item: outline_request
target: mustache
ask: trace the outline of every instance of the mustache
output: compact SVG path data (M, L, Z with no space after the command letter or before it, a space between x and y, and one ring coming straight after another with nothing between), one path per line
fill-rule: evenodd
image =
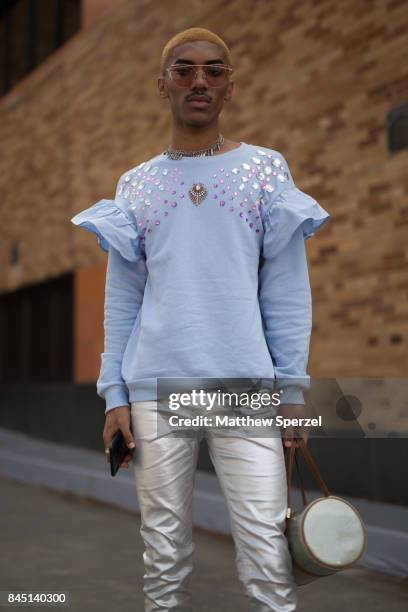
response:
M209 102L211 101L211 99L208 95L204 94L199 94L195 93L197 94L191 94L185 98L187 99L185 100L189 101L196 98L200 98L204 99Z

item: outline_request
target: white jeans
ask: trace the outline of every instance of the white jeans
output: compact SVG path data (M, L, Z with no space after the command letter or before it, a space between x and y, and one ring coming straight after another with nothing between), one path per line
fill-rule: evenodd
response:
M200 441L203 436L207 439L210 455L228 507L232 534L235 545L238 575L245 588L251 610L259 612L274 611L289 612L296 610L298 600L297 589L292 572L292 561L284 532L287 507L287 482L282 441L280 437L249 437L233 432L227 435L218 428L203 428L191 437L176 437L172 435L158 435L157 422L157 401L139 401L131 404L132 427L138 446L138 460L133 463L138 497L141 513L141 533L145 546L144 558L145 570L144 581L145 611L166 610L185 612L192 610L189 581L193 567L192 514L193 487Z

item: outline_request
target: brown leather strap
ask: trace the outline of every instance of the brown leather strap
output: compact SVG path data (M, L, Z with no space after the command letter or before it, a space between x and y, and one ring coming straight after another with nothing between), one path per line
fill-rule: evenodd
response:
M300 446L300 450L302 451L304 458L310 469L310 470L317 481L321 489L325 496L330 496L330 492L319 471L317 467L316 463L311 454L304 440L301 437L299 440Z
M299 477L303 503L304 508L307 504L304 485L298 461L298 453L302 452L304 459L312 474L315 478L325 496L329 496L330 494L327 486L324 481L310 452L303 438L297 438L298 447L293 441L290 447L285 447L286 453L288 457L287 477L288 493L288 510L292 511L291 502L291 494L293 470L293 464L295 460Z
M299 465L298 457L298 453L295 453L294 457L296 465L299 482L302 496L303 504L304 508L306 506L308 502L307 502L304 484L303 479Z
M288 479L288 508L291 508L291 504L290 499L292 485L293 465L293 461L295 461L299 479L301 490L304 507L307 503L304 485L299 466L297 453L296 452L296 448L294 444L293 444L288 450L289 455L288 468L287 481Z
M291 508L291 492L293 464L293 460L295 452L295 447L293 443L289 448L285 446L286 455L289 456L287 469L287 482L288 492L287 490L288 498L288 510L292 509Z

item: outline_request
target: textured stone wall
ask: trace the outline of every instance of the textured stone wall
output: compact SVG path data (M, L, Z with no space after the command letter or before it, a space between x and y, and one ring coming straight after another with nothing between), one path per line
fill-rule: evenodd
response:
M297 185L318 200L333 215L325 227L307 242L313 297L314 328L308 370L312 376L406 376L408 352L408 150L392 155L387 150L386 116L390 109L408 99L408 64L406 58L408 19L408 3L400 0L347 0L265 1L179 0L172 2L124 0L90 29L85 29L0 102L0 202L2 219L0 233L0 292L5 292L80 268L105 266L106 255L100 250L94 236L74 227L68 219L102 197L113 198L117 178L126 170L165 149L169 139L169 118L166 101L158 98L156 81L161 48L170 36L182 29L197 25L216 30L231 47L236 67L234 99L225 108L220 128L227 137L277 149L285 155ZM77 284L85 294L76 302L87 303L92 298L100 300L103 278L99 271L99 290L83 280ZM102 337L101 313L99 307L98 342L91 341L89 357L94 364L93 375L98 371ZM13 243L20 244L20 261L14 264L9 261Z

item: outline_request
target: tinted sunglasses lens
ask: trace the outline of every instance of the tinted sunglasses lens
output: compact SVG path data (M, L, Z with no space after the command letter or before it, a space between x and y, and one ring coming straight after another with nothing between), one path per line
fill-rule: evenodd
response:
M207 66L204 68L205 72L207 81L209 86L216 87L222 86L227 81L228 70L222 67L211 66Z
M193 68L189 66L182 66L176 67L171 69L173 80L177 85L185 87L189 87L192 83L195 77L195 72Z
M171 69L174 82L178 85L184 87L190 87L195 79L196 69L192 66L178 66ZM224 85L227 79L228 71L222 67L210 66L205 66L204 69L205 74L208 85L212 87L218 87Z

